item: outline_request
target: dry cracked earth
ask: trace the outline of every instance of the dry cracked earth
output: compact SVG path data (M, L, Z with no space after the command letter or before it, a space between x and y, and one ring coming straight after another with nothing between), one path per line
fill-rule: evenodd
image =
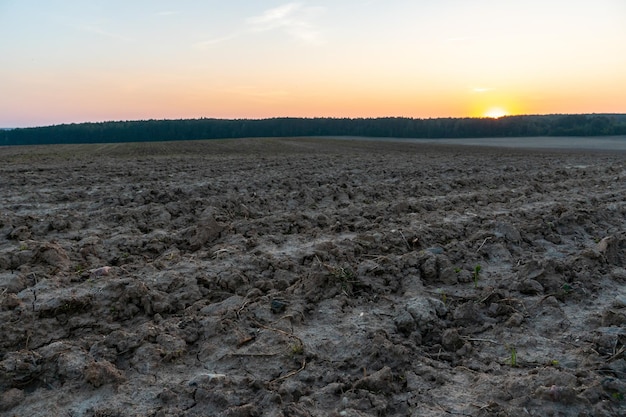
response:
M0 148L0 415L9 416L115 417L120 416L615 416L626 415L626 152L508 149L391 142L300 138Z

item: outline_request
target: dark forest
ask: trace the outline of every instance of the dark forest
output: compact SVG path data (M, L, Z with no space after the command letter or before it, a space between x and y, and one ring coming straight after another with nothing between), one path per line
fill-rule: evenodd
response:
M488 118L446 118L424 119L394 117L384 118L290 118L250 119L193 119L169 120L118 121L91 123L65 124L42 127L7 129L0 131L0 145L24 145L47 144L138 142L238 138L253 137L350 136L392 138L461 138L506 137L569 136L597 136L626 135L626 114L590 114L586 115L563 115L509 116L496 119Z

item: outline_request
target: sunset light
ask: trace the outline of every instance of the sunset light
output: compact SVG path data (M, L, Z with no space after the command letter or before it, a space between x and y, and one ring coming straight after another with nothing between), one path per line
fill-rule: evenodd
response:
M0 370L0 416L153 416L455 416L626 415L626 0L0 0Z
M499 117L518 114L619 113L626 111L626 55L618 53L626 42L623 18L626 14L625 0L569 0L510 2L441 0L437 2L331 0L218 2L214 1L54 1L0 1L0 36L5 39L0 60L0 128L92 121L179 118L350 117Z
M485 114L485 117L492 118L498 118L508 115L507 111L500 107L492 107L494 108L490 108Z

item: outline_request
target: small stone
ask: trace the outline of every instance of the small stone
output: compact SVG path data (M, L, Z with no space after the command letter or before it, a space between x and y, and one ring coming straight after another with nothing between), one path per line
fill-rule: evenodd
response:
M440 247L431 247L426 249L429 252L435 255L439 255L444 253L444 249Z
M98 268L92 269L89 271L92 278L96 277L100 277L105 275L109 275L110 272L112 268L109 266L104 266Z
M576 399L576 393L573 388L565 386L553 385L549 387L540 387L536 389L535 395L543 399L564 404L572 404Z
M288 304L284 301L276 299L272 299L270 306L272 313L277 314L281 313L285 311Z
M187 384L191 387L204 386L208 386L212 384L216 384L220 382L224 382L226 379L226 375L219 373L202 373L193 377Z
M623 256L623 249L619 248L623 247L619 240L612 236L609 236L602 239L596 246L596 251L603 255L605 257L609 264L616 265L620 264L620 260Z

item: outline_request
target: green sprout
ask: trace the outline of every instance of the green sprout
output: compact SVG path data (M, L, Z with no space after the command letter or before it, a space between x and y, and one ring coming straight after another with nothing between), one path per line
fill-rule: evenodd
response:
M446 305L448 300L447 294L444 289L439 288L438 290L437 288L437 293L439 293L441 297L442 302Z
M476 265L473 272L474 286L476 288L478 288L478 281L480 272L482 268L481 265Z
M517 354L516 349L515 347L511 347L510 350L511 354L510 363L512 367L516 367L517 365Z
M573 289L573 287L567 283L564 283L561 288L565 294L569 294Z
M295 343L290 345L290 350L292 355L300 355L304 353L304 346L300 343Z
M358 281L354 272L350 268L338 267L331 267L330 270L332 276L340 283L342 291L347 295L352 295L354 286L358 285Z

